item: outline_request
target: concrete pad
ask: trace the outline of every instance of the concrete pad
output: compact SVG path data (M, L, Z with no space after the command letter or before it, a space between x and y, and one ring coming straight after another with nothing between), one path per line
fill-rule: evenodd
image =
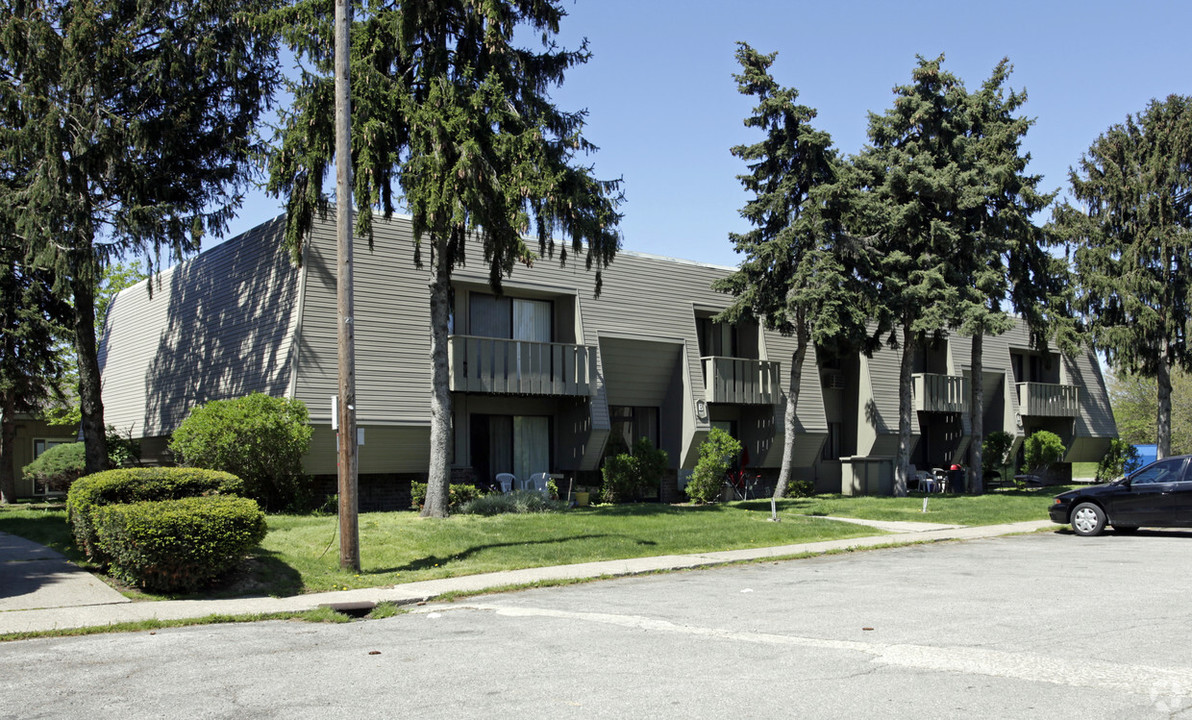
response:
M129 599L84 570L67 561L65 557L49 548L19 537L0 532L0 612L128 603Z
M954 529L964 527L960 525L924 522L900 521L885 521L833 516L808 516L804 517L816 517L824 519L866 526L892 533L907 533Z

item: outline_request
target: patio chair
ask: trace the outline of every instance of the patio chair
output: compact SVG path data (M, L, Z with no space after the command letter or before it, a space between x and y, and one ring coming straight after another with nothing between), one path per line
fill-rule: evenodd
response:
M527 482L526 490L535 490L539 492L549 500L549 491L547 483L549 477L548 473L543 472L532 474Z
M500 487L502 493L509 493L518 483L516 476L511 473L498 473L496 476L496 480Z

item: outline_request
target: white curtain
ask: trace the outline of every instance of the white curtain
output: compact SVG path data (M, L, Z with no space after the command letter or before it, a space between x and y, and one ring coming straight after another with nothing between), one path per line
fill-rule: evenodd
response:
M551 303L548 301L530 300L515 298L513 302L513 339L537 342L551 342Z
M549 418L537 416L513 416L514 474L522 481L528 479L531 474L550 471L549 462L550 458L549 447Z

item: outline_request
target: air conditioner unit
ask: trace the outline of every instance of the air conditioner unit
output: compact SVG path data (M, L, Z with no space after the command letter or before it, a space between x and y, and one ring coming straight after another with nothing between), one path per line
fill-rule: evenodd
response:
M822 374L822 387L827 389L840 390L845 389L845 381L842 373L836 372L827 372Z

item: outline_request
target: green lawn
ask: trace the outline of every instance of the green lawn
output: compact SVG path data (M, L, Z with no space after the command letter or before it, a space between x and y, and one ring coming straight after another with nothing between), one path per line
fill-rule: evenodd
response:
M457 515L445 520L422 519L412 512L367 513L360 516L360 542L363 571L358 575L338 570L337 518L330 516L269 515L269 534L240 574L208 596L267 593L278 595L386 585L512 569L656 555L693 553L780 545L879 534L871 528L822 519L820 515L957 524L990 524L1045 518L1050 496L1064 488L1050 488L1040 491L1002 491L978 497L931 495L924 514L922 495L907 498L822 496L779 502L780 523L768 522L771 504L766 500L698 507L649 504L579 508L560 513L486 517ZM25 508L0 508L0 530L48 544L77 560L64 511Z

